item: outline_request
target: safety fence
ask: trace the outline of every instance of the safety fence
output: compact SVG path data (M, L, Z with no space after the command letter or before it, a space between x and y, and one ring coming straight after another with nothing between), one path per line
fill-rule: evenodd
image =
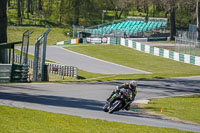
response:
M78 44L79 43L79 39L72 39L70 40L69 40L58 42L55 44L57 45L70 44Z
M10 64L0 64L0 83L5 83L10 82L11 72L12 65Z
M186 38L176 37L175 40L175 51L181 53L192 55L196 56L200 56L200 42L196 40L191 40Z
M28 65L14 64L0 64L0 83L16 82L28 82L28 76L29 78L28 71L29 73ZM19 55L18 57L20 58Z
M50 63L46 63L48 67L48 73L61 76L63 80L65 76L69 77L78 78L78 69L77 67L69 66L62 65L58 64Z
M200 58L199 56L195 56L187 54L180 53L173 51L168 50L166 49L154 47L149 45L143 44L139 42L134 41L129 39L121 38L120 40L120 44L124 46L126 46L134 49L140 51L154 55L170 59L177 61L178 61L191 64L195 65L200 66ZM112 39L108 39L108 44L112 44L110 40Z
M29 73L29 69L28 65L24 64L12 64L11 77L11 82L24 82L22 83L27 82L28 82L29 76L30 76Z
M78 68L73 66L68 66L54 63L46 62L47 68L48 73L50 74L57 75L57 76L62 78L63 80L65 76L74 78L78 78ZM16 54L15 53L14 60L16 63L20 63L20 55ZM33 64L34 60L30 59L28 59L28 64L30 68L33 68Z

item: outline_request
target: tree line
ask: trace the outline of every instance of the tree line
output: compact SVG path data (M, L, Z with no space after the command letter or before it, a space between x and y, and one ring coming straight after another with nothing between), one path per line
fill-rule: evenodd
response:
M192 23L196 25L197 14L198 0L186 0L188 1L182 0L6 0L9 14L13 13L12 17L14 16L17 21L13 22L13 20L8 18L8 23L21 24L30 24L24 20L28 20L33 24L38 24L37 21L41 24L47 25L50 24L58 26L67 25L71 26L72 25L83 25L87 27L93 25L102 23L102 11L104 10L108 11L103 15L105 15L104 19L106 22L119 19L124 18L128 16L141 16L146 18L147 21L149 17L164 17L169 18L170 27L172 35L170 36L173 37L176 33L176 28L188 28L188 24Z
M101 22L103 12L104 14L103 10L106 10L105 15L105 21L110 21L119 19L124 18L128 16L142 16L146 18L147 21L149 17L164 17L169 18L169 22L171 31L171 39L173 39L173 36L176 35L176 28L187 28L189 23L197 24L197 30L200 31L200 0L137 0L0 0L0 43L7 42L7 22L12 23L23 24L27 24L25 20L29 20L28 24L31 22L37 24L36 20L45 24L56 24L56 26L60 26L67 25L69 26L74 25L80 25L89 26L102 23ZM5 54L6 54L4 50L0 50L0 57ZM12 17L16 18L18 22L12 22ZM7 11L9 16L7 20L7 18Z
M8 0L8 10L15 8L17 12L18 23L21 24L23 19L30 19L30 16L36 16L36 18L43 18L43 20L49 21L53 20L55 23L59 24L91 25L96 23L100 23L101 21L102 10L106 10L113 15L109 15L104 19L113 20L120 19L123 17L135 15L139 16L143 16L147 18L150 17L176 17L176 13L183 18L187 19L189 22L194 22L196 18L194 14L195 14L196 10L196 0L186 0L188 1L182 0ZM134 14L134 12L138 12L140 14ZM176 19L182 19L179 17ZM179 23L180 20L176 22ZM107 15L108 13L104 14ZM184 27L184 25L181 26ZM182 20L185 21L187 20Z

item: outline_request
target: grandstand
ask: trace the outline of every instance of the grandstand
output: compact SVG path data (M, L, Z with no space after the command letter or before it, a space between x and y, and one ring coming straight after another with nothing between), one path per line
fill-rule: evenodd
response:
M143 17L130 17L125 19L111 22L112 23L107 23L90 27L89 28L85 28L84 32L89 33L90 33L92 37L98 37L102 36L107 37L111 36L120 37L130 37L128 38L135 37L145 37L145 33L152 32L162 32L166 29L167 25L167 18L149 18L147 23L146 21L145 23L145 18Z

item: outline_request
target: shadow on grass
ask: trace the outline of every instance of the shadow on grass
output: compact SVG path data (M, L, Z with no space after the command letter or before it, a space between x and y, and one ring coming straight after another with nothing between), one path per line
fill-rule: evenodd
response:
M80 80L87 79L85 77L79 76L78 75L78 79Z
M127 116L131 117L132 115L132 117L145 118L153 119L164 120L169 120L169 118L167 118L157 115L153 115L144 113L140 113L129 111L120 111L118 112L114 112L114 114L119 115Z

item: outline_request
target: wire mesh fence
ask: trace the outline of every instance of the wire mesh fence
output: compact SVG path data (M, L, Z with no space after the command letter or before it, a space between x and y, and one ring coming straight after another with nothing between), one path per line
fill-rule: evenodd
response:
M175 38L175 51L181 53L197 56L200 56L200 41L197 40L197 35L198 35L196 31L192 32L194 31L177 31L177 36Z
M34 55L35 55L33 63L33 68L32 66L33 70L33 81L42 81L42 71L41 67L42 69L42 65L43 51L44 37L45 36L41 35L37 38L35 46L35 51Z
M23 33L22 42L21 51L20 64L27 64L28 55L29 41L30 35L34 32L32 32L28 30L27 31Z

